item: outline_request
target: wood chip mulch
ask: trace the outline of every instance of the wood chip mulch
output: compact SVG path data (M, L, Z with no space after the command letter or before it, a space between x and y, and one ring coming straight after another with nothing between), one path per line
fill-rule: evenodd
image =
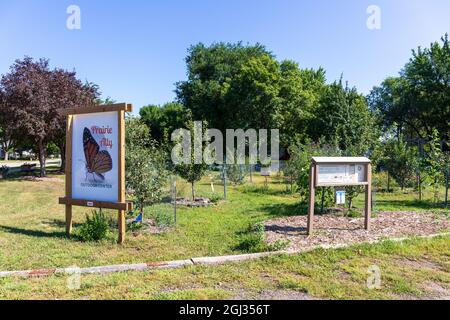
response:
M265 222L266 237L267 243L273 243L278 240L286 240L290 242L287 250L290 251L304 250L319 245L340 245L374 241L386 238L394 238L412 236L423 236L440 233L448 232L450 229L450 219L443 214L439 214L420 212L379 212L376 217L371 219L371 229L368 233L364 228L364 218L353 218L329 214L327 215L318 215L314 217L314 233L309 238L306 234L307 216L298 216L279 218Z

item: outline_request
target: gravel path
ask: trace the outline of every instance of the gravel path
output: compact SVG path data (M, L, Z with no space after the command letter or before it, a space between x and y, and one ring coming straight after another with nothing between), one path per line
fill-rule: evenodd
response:
M371 229L368 233L364 228L364 218L352 218L333 215L319 215L314 217L314 234L310 237L306 237L307 216L301 216L288 217L271 220L265 223L266 239L270 244L278 240L286 240L290 242L288 249L294 251L325 244L330 245L350 244L354 243L365 242L387 238L411 236L428 235L450 231L450 219L442 215L437 215L432 213L416 212L379 212L376 218L371 218Z

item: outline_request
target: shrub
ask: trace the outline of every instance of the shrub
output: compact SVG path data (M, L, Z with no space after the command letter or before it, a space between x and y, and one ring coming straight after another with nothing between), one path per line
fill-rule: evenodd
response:
M222 201L222 196L220 194L216 193L212 193L210 196L210 198L211 202L215 204L219 202L221 199Z
M80 240L85 242L92 241L99 241L105 239L107 236L109 228L109 224L108 220L102 212L93 211L92 216L86 215L86 222L80 227L78 232L78 236Z
M160 205L154 205L146 208L146 215L153 219L155 223L155 225L159 228L166 228L171 227L175 225L173 210L173 209L171 205L163 204Z
M273 251L277 251L285 249L290 242L283 240L278 240L272 244L267 244L265 240L265 227L263 223L256 223L256 224L249 226L245 235L240 242L236 247L236 249L246 252L251 253Z

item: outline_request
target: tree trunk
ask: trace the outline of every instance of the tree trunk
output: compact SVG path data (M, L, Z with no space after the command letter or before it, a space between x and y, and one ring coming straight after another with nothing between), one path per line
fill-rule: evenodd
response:
M418 183L419 197L419 201L422 201L422 185L421 176L419 173L418 178Z
M195 202L195 193L194 182L191 182L192 196L192 201Z
M45 148L44 143L41 139L38 143L39 153L40 172L40 177L44 177L46 176L45 159L46 161L45 150L46 152Z
M387 191L389 194L390 190L390 175L388 171L387 173Z
M4 157L4 161L8 161L9 160L8 151L7 150L3 151L5 152Z

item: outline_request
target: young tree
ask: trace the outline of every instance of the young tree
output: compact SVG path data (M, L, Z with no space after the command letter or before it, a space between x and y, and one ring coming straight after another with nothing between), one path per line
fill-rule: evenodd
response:
M400 186L402 190L407 186L412 184L415 180L418 167L418 154L416 149L409 146L405 143L401 137L399 140L395 139L391 140L386 143L385 150L385 161L388 172L397 182Z
M195 163L195 142L192 137L189 142L190 142L190 154L188 154L189 159L189 163L175 164L173 167L174 172L191 184L192 200L195 201L195 182L200 181L203 176L205 175L208 168L208 165L201 158L201 163ZM194 129L194 123L191 119L186 125L187 129L189 130L192 136ZM206 143L206 139L202 139L202 156L203 154L203 149ZM206 122L203 122L203 125L201 129L203 132L206 128ZM178 138L183 138L182 136Z
M127 191L135 200L136 206L143 216L145 206L151 205L160 200L162 195L164 186L167 182L168 178L168 172L166 168L164 152L158 146L155 141L150 139L148 127L138 118L130 118L126 120L126 185Z

